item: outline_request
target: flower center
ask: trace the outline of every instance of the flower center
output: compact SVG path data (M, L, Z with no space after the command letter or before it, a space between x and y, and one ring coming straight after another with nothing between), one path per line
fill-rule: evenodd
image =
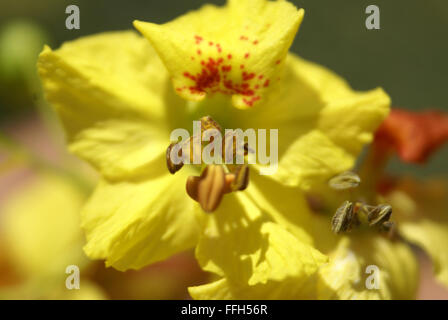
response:
M198 176L191 176L187 178L186 189L187 193L191 198L199 203L205 212L213 212L218 208L224 194L232 192L241 191L247 188L249 181L249 168L247 164L235 164L230 160L234 160L240 155L246 157L249 151L247 143L239 145L237 140L232 136L226 136L222 137L222 130L220 125L208 115L200 119L200 132L180 142L174 142L169 145L166 152L166 159L167 167L170 173L174 174L182 168L186 164L192 163L199 165L203 168L202 173ZM213 143L216 138L222 140L218 148ZM209 156L204 158L204 152L206 148ZM209 143L203 144L204 139Z

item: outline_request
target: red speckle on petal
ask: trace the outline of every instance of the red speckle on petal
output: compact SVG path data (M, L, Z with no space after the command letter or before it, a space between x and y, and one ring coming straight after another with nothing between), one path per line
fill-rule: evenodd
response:
M257 97L254 97L250 99L243 99L243 102L247 105L251 107L253 106L254 102L258 101L259 99L260 101L260 97L259 96L255 96Z
M264 78L264 75L261 75L258 77L260 80Z
M194 74L187 72L182 73L184 77L194 82L194 83L182 88L176 88L176 91L180 92L188 89L192 94L198 94L200 95L218 93L231 95L236 94L244 96L247 105L251 105L261 97L255 96L256 91L260 88L261 84L253 86L248 82L258 76L252 72L241 71L241 78L235 83L236 79L230 79L237 73L229 73L235 66L224 62L232 59L232 54L228 54L215 58L207 57L207 53L197 49L197 54L206 56L207 58L200 60L199 71ZM221 44L207 41L208 44L216 46L218 52L222 52ZM251 53L247 52L244 57L248 58ZM245 65L241 64L239 69L245 69ZM200 42L202 38L195 38ZM195 56L190 58L195 61Z
M270 81L268 78L263 85L263 87L268 87L270 83Z
M245 59L249 58L250 54L251 53L246 53L244 57Z
M256 45L260 42L257 40L256 40L252 43L255 45Z
M240 36L240 40L246 41L250 39L246 36L242 35Z
M194 36L194 37L196 41L196 44L200 44L201 42L202 40L203 42L203 38L197 35Z
M280 64L280 62L282 61L278 60L276 61L276 65Z
M249 73L244 72L242 73L243 81L245 81L250 80L254 78L255 76L255 74L253 73L247 74Z
M192 79L190 80L196 81L196 77L187 72L186 71L183 75L187 78Z

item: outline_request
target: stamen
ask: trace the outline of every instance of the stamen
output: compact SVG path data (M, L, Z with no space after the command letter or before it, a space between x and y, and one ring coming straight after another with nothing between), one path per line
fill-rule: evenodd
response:
M355 221L356 214L354 212L353 207L353 203L349 202L350 201L345 201L337 210L331 221L332 231L337 234L342 232L346 232L351 230L352 225Z
M377 206L372 210L368 213L367 218L368 218L369 226L380 226L389 220L392 213L392 207L389 205L387 205L382 204Z
M206 212L212 212L217 209L225 192L226 181L223 167L218 165L210 165L205 168L200 177L189 177L187 181L186 189L189 196L200 204L202 209Z
M247 164L237 166L236 167L234 172L227 175L232 177L234 177L233 178L230 184L230 187L232 191L241 191L246 189L249 183L249 168Z
M182 168L184 164L181 162L178 164L173 163L171 157L171 152L173 148L173 147L177 145L177 143L171 143L167 149L166 152L166 161L168 169L171 174L174 174ZM179 151L181 152L181 147ZM179 160L180 158L180 153L179 155Z
M360 177L355 173L350 171L346 171L334 177L329 180L329 186L334 189L339 190L344 190L358 187L361 181Z
M211 129L215 129L221 132L222 131L221 127L214 119L209 116L205 116L200 119L201 123L201 130L203 135L204 131Z
M200 158L202 150L195 150L201 148L194 148L194 143L200 143L202 138L204 137L205 131L211 129L215 129L221 132L221 128L219 124L209 116L205 116L200 119L201 123L201 139L196 136L190 137L185 141L177 143L171 143L167 149L166 154L166 161L168 169L171 174L175 173L182 168L184 164L182 161L178 164L174 163L171 158L171 152L174 147L178 148L178 159L182 159L183 156L190 158L190 163L193 163L194 157L194 152L200 152L198 155ZM186 146L189 146L189 155L183 155L182 152L184 150L188 150Z
M337 210L332 219L331 223L333 232L337 234L339 233L351 231L352 227L360 225L362 220L362 224L367 224L369 227L374 228L378 231L388 233L388 237L393 237L396 229L394 222L389 221L392 213L392 207L387 204L382 204L375 206L369 205L358 201L354 204L346 200ZM364 216L368 219L365 219L358 220ZM357 216L362 213L361 217Z
M224 194L232 192L241 191L246 189L249 182L249 168L247 164L237 165L230 165L232 168L228 174L224 170L224 166L215 164L206 166L200 176L189 176L186 183L186 191L189 196L200 204L202 209L206 212L213 212L218 208ZM193 162L193 152L202 152L201 148L194 148L193 145L196 141L201 141L206 131L212 129L222 132L220 125L208 115L200 119L201 123L201 139L197 136L193 136L182 142L176 143L171 143L167 149L166 155L166 159L168 170L173 174L182 168L184 164L182 160L178 165L173 161L172 156L173 151L177 152L177 160L190 158L192 164ZM253 152L246 142L240 149L235 141L232 141L233 154L234 160L238 152L242 152L243 156L247 156L249 152ZM225 147L227 140L224 136L222 146ZM221 155L224 161L225 151L223 147ZM182 154L182 150L191 152L187 155Z
M219 206L224 194L232 192L241 191L247 188L249 181L249 167L246 165L237 166L235 172L225 174L223 166L218 165L209 165L204 170L200 176L190 176L187 181L186 188L187 193L191 198L199 203L204 211L209 213L215 211Z

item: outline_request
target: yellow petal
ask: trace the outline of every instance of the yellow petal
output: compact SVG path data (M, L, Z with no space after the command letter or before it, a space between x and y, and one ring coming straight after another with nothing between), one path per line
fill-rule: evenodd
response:
M277 180L289 186L298 186L306 190L318 183L325 181L329 178L352 167L354 162L354 157L349 154L345 150L334 143L330 138L320 131L314 130L305 134L293 142L289 147L279 162L277 173L273 177Z
M88 262L82 251L83 237L80 227L79 211L85 199L85 195L78 189L66 181L58 177L47 175L43 175L38 177L28 185L16 192L5 201L2 214L2 235L8 255L16 269L24 279L39 279L56 276L65 277L65 270L68 265L84 266Z
M379 88L363 93L354 92L349 96L329 101L324 109L320 112L318 126L319 130L323 132L336 144L344 149L356 158L363 146L371 142L375 131L381 122L385 119L389 112L390 99L387 95L381 88Z
M38 59L38 69L48 101L53 105L63 123L72 151L91 163L109 178L119 178L125 175L140 174L142 169L148 166L153 159L164 151L161 147L161 135L165 134L163 142L165 145L169 137L166 103L170 97L168 74L154 51L144 38L137 35L132 31L107 33L86 37L66 43L59 49L54 51L46 46Z
M195 246L199 235L199 228L197 219L202 216L202 211L197 216L195 202L188 197L185 190L185 186L188 170L182 170L172 177L164 168L164 162L160 161L158 168L148 180L130 180L116 183L104 181L100 182L96 190L82 212L82 225L87 235L87 244L84 249L88 256L93 259L106 259L106 266L112 266L118 270L137 269L154 262L162 260L178 252L191 248Z
M224 278L236 288L247 293L244 298L251 298L260 297L259 292L268 292L267 288L278 287L278 296L288 297L292 290L297 295L300 291L302 295L310 294L314 287L309 285L310 278L315 275L319 266L326 261L326 257L309 245L301 241L277 223L271 222L251 208L248 203L239 205L234 196L227 196L219 208L208 220L196 250L196 256L202 268L206 271L212 272ZM279 290L285 286L285 283L295 282L294 288L288 290Z
M258 211L267 213L271 219L285 228L301 241L310 245L314 244L311 236L308 232L313 218L311 215L308 204L302 192L297 188L293 188L285 186L265 176L256 174L252 174L250 178L250 182L248 187L245 191L245 195L253 202Z
M132 120L120 119L112 119L95 123L92 127L86 128L76 135L75 138L69 146L69 150L87 160L106 178L113 179L128 177L142 176L149 173L154 165L154 162L165 154L168 140L166 132L154 126L148 125L148 123L137 119Z
M324 182L333 176L352 167L363 145L371 141L375 129L387 115L390 103L390 99L381 88L365 92L356 92L341 78L325 68L290 54L286 60L285 73L277 90L273 91L263 104L251 110L245 116L246 126L255 128L278 129L278 140L279 168L276 175L271 176L283 183L308 189L311 184Z
M373 299L415 299L418 280L418 274L417 263L413 254L408 246L400 242L392 242L377 235L368 234L364 235L357 235L352 238L345 237L341 239L329 255L330 260L329 264L320 269L321 278L318 287L318 299L352 299L356 300ZM378 272L379 288L368 288L367 284L372 278L373 272Z
M230 291L230 286L225 278L221 278L223 279L206 284L198 286L188 288L189 293L193 299L198 300L227 300L236 299L235 297L237 296Z
M245 286L232 282L225 278L204 285L193 287L189 287L188 290L192 298L198 300L294 300L315 299L316 273L298 282L296 278L289 278L278 281L270 281L265 284L260 284L249 286Z
M448 204L447 200L448 192L448 186L445 180L430 179L418 181L410 178L404 178L397 182L398 188L387 195L387 202L393 206L394 210L393 217L397 224L400 235L408 241L422 248L431 257L433 264L434 272L438 281L448 287L448 250L446 249L448 245L448 217L447 212Z
M208 94L217 92L231 95L234 107L249 107L263 99L267 92L278 80L286 55L303 18L304 10L298 10L291 4L285 1L272 2L264 0L230 0L226 6L222 7L207 5L196 11L191 12L168 23L160 25L135 20L134 25L153 45L164 62L172 77L174 88L180 96L188 100L197 101L201 100Z
M434 272L438 281L439 281L448 287L448 222L440 220L436 221L429 219L422 218L417 221L400 221L398 225L400 233L405 239L423 248L430 256L433 262Z

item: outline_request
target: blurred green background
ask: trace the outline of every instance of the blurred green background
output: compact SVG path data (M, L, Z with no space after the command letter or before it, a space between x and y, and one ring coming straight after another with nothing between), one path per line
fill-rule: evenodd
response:
M326 66L345 77L355 89L363 90L381 86L392 96L393 105L415 110L431 108L448 111L446 80L448 73L448 0L408 1L404 0L291 0L296 6L306 8L305 20L291 50L304 57ZM205 3L224 4L225 1L175 0L152 1L120 0L15 0L17 1L0 1L0 123L15 121L31 110L32 104L40 99L38 86L30 84L35 73L34 60L44 41L56 48L63 42L85 35L110 30L131 29L134 18L160 23L166 22L189 10L198 8ZM446 146L432 158L427 166L404 165L395 160L391 164L392 170L420 175L447 175L448 146ZM81 24L80 30L66 30L65 25L65 7L71 4L79 5ZM365 26L365 7L375 3L380 9L381 30L367 30ZM26 45L17 48L17 40L24 36ZM12 50L16 52L13 56L6 54Z

